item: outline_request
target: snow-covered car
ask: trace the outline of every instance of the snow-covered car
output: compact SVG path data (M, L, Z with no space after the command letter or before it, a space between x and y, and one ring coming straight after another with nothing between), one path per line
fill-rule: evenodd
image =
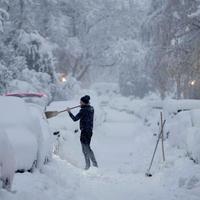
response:
M34 116L34 118L38 119L39 125L38 129L42 130L40 131L42 132L38 132L37 137L38 135L38 141L40 148L40 156L44 159L39 159L44 162L40 163L38 163L38 166L40 166L44 163L48 162L51 158L52 156L53 136L53 132L50 127L47 120L44 112L44 108L39 105L32 103L27 103L27 105L28 105L32 115Z
M2 116L0 119L0 127L4 130L7 135L9 141L13 148L16 165L15 166L15 171L20 171L33 170L35 167L40 169L47 160L51 159L52 145L52 135L42 109L39 105L24 102L24 100L20 98L11 96L12 97L4 96L0 96L0 108Z

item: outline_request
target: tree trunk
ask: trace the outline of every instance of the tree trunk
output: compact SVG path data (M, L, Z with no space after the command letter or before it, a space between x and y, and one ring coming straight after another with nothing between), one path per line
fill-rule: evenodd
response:
M180 99L181 97L181 77L179 74L176 78L176 84L177 88L176 91L176 95L177 99Z
M20 20L18 25L18 29L21 29L23 24L24 18L24 9L25 7L24 0L20 0L19 5L20 3Z

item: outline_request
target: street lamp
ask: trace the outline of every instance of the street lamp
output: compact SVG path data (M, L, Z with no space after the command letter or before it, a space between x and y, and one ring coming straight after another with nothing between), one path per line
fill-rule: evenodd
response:
M59 81L63 83L67 81L67 75L65 73L61 73L63 74L60 74L59 80L61 80Z
M189 85L194 86L196 84L196 80L191 80L190 82L189 80Z
M199 91L198 90L199 86L198 88L199 82L196 80L191 80L188 82L189 86L190 90L189 88L190 94L189 96L191 96L189 97L195 99L200 97L198 97L199 95Z
M67 81L66 77L61 77L61 82L66 82Z

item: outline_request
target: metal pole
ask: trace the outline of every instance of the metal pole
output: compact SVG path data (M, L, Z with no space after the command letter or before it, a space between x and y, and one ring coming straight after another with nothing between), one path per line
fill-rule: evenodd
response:
M161 131L162 143L162 149L163 163L165 161L165 157L164 146L164 134L163 130L164 126L163 128L161 127ZM161 121L161 125L163 124L163 116L161 111L160 113Z
M163 128L166 121L165 119L164 121L161 125L161 129L159 134L158 137L155 148L153 154L150 164L150 165L147 171L146 176L153 176L149 173L152 166L156 151L158 146L159 140L160 140Z

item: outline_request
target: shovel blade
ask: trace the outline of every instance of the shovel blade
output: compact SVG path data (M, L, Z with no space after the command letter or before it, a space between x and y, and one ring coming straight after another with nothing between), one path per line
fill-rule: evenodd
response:
M57 116L59 112L57 111L47 111L46 110L45 115L47 119Z

